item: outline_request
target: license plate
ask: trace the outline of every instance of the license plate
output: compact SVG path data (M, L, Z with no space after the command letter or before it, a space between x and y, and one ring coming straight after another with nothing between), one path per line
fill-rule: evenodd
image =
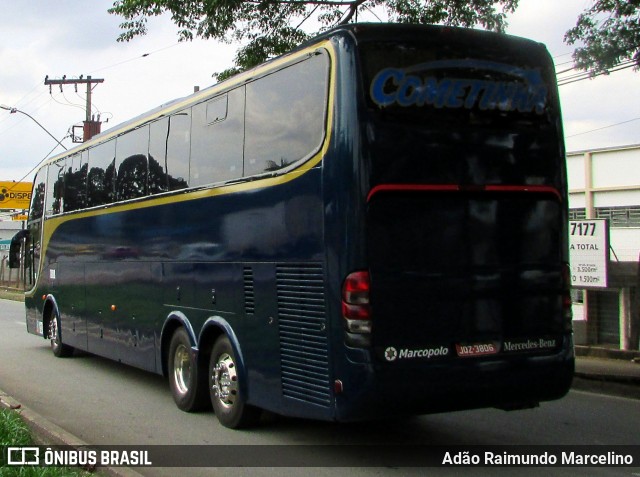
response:
M497 354L498 352L498 345L494 343L476 343L474 344L455 344L456 352L459 357L473 357Z

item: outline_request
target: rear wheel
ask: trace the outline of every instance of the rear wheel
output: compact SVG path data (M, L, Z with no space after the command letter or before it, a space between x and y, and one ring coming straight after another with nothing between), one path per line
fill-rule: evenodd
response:
M185 328L178 328L173 335L170 344L168 360L168 368L170 385L175 404L182 410L187 412L198 411L208 406L207 385L205 369L199 369L196 357L191 350L191 343Z
M219 422L224 426L230 428L237 428L248 427L257 423L260 416L260 409L246 404L245 397L242 392L242 385L234 351L227 337L222 335L215 343L211 353L209 367L209 388L212 405Z
M55 357L69 357L73 354L74 348L62 343L60 321L58 312L54 310L49 320L48 333L51 349Z

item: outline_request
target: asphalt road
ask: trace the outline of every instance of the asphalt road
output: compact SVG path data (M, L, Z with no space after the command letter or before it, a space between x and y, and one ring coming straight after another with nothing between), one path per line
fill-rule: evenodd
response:
M640 408L637 400L573 391L562 400L544 404L538 409L512 412L491 409L424 416L398 420L346 425L273 417L251 431L231 431L219 425L213 413L187 414L175 407L165 378L87 354L64 359L53 358L46 340L26 333L23 303L0 300L0 390L55 424L91 444L150 445L316 445L330 463L334 449L323 445L383 444L420 445L630 445L640 446ZM400 467L396 468L348 468L349 476L368 475L394 476L413 475L513 475L515 470L522 475L540 475L540 469L478 468L474 469L442 468L421 469ZM250 475L344 475L338 468L291 469L249 468L221 469L188 469L179 471L180 475L219 475L231 473L235 476ZM555 468L551 475L599 475L640 476L640 468ZM140 469L143 475L176 475L177 469Z

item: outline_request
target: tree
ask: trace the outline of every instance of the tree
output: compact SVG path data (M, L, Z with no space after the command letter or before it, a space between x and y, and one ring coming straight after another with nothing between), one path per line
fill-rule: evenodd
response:
M169 13L179 29L178 35L181 40L190 40L195 37L216 39L230 43L234 41L245 44L236 53L235 67L216 75L219 80L259 64L272 57L285 53L318 32L356 20L360 12L374 10L384 11L391 22L452 25L470 27L480 25L488 30L504 31L507 15L515 10L519 0L116 0L108 12L122 16L126 20L120 25L123 30L117 41L128 41L137 36L147 34L147 18Z
M596 0L592 6L584 11L579 17L575 27L568 31L565 36L565 42L570 45L583 43L576 48L573 55L576 68L591 72L591 76L607 72L616 67L620 69L632 66L636 69L640 69L640 0Z

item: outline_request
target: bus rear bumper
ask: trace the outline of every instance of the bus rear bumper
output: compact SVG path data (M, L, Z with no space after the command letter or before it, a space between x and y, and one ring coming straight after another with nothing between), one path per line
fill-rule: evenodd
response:
M521 357L499 360L471 361L467 359L427 364L422 366L403 367L388 365L354 365L351 383L349 387L345 386L342 394L336 396L336 420L341 421L367 420L378 417L425 414L492 407L511 410L535 407L541 402L559 399L569 391L573 378L575 361L572 349L554 355Z

